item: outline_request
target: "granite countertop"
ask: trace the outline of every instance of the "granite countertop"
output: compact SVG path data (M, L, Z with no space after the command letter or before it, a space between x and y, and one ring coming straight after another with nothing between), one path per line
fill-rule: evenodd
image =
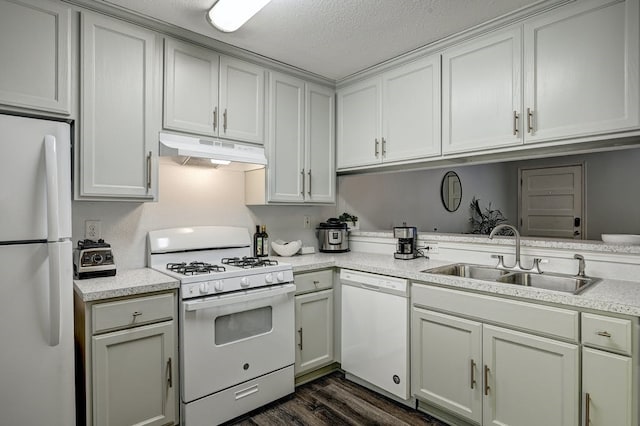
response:
M116 275L112 277L106 277L78 280L74 280L74 290L81 298L85 302L95 301L117 297L140 295L153 292L175 289L179 288L179 281L157 271L147 268L141 268L130 270L118 271Z
M433 274L420 271L453 263L456 261L431 260L423 258L409 260L395 260L392 255L351 252L350 253L332 254L319 253L308 255L301 255L277 259L292 264L295 273L333 267L345 268L405 278L416 281L434 283L456 289L478 291L483 293L514 297L524 300L536 301L634 316L640 316L640 282L635 282L605 279L595 284L578 295L542 289L490 282L486 281Z
M640 245L616 244L611 244L596 240L575 240L555 238L529 237L521 237L521 247L529 247L574 250L599 252L629 254L640 254ZM496 245L506 245L511 246L515 245L515 238L508 236L497 236L490 241L487 235L469 234L455 234L424 232L418 232L418 240L428 242L444 242L474 244L485 244L490 243ZM350 231L350 237L387 238L393 239L393 231Z

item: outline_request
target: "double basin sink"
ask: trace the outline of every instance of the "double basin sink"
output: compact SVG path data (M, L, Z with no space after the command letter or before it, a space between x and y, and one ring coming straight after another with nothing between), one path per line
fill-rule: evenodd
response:
M532 287L577 294L596 282L601 281L597 278L585 277L554 273L534 273L518 271L512 271L499 269L489 266L460 263L453 264L424 270L421 272L475 279L487 281Z

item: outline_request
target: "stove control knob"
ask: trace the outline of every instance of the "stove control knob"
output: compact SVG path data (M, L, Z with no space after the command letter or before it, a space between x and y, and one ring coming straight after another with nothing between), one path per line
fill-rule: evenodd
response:
M265 282L269 284L273 283L273 275L270 273L265 276Z
M207 294L209 291L209 284L208 282L204 282L200 284L199 290L201 294Z
M224 288L224 282L221 280L216 280L212 283L214 283L214 287L216 291L222 291Z
M278 272L277 274L277 278L278 282L283 282L285 280L284 273L282 272Z
M249 287L250 285L250 281L248 277L242 277L240 281L240 285L243 287Z

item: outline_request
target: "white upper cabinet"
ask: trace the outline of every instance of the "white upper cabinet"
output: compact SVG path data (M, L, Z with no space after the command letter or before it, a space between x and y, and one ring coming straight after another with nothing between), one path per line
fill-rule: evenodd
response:
M165 39L164 128L173 130L260 144L264 142L264 111L265 72L263 68L240 60L222 56L208 49L170 39Z
M334 135L334 92L324 87L309 83L284 74L273 72L270 75L269 141L268 192L268 202L317 203L334 203L335 199Z
M95 14L83 13L81 29L81 68L82 84L81 89L80 175L81 179L80 198L107 197L147 201L155 199L157 192L157 163L158 133L160 126L160 81L161 65L158 39L154 33L118 20Z
M306 178L305 198L306 202L335 203L336 176L335 167L335 141L334 137L335 131L334 121L335 113L335 95L333 90L316 84L307 83L305 87L305 128Z
M380 163L381 125L381 99L382 83L378 76L340 89L337 93L337 169L376 164Z
M218 91L219 55L207 49L165 38L164 128L212 136L217 135L218 117Z
M420 59L373 78L345 87L338 91L338 169L401 161L410 161L440 154L440 57L436 55Z
M269 154L270 200L285 202L304 202L305 161L304 142L304 82L288 75L276 73L270 73L270 115Z
M637 1L590 0L578 3L529 21L524 26L525 66L525 111L530 113L526 121L527 130L525 142L534 142L603 133L636 127L640 124L638 108L640 104L638 68L639 46L639 35L638 30L640 18Z
M382 154L383 161L399 161L438 155L442 152L440 148L441 134L440 55L435 55L415 61L407 65L383 74Z
M63 3L44 0L0 0L0 55L2 62L0 69L0 104L23 108L66 114L70 114L70 8Z
M479 38L455 47L444 52L442 81L443 91L443 117L442 150L444 154L522 144L519 117L521 113L521 55L521 28L517 27Z
M219 103L222 120L219 131L220 136L232 139L256 143L264 143L264 106L265 72L263 68L232 58L221 56L220 61L220 80Z

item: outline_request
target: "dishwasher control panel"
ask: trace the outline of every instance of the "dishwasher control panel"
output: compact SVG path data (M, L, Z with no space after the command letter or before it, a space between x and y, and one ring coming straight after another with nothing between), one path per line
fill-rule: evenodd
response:
M369 289L396 294L403 296L408 296L408 280L400 278L386 276L357 271L342 269L340 273L340 280L342 284L358 286Z

